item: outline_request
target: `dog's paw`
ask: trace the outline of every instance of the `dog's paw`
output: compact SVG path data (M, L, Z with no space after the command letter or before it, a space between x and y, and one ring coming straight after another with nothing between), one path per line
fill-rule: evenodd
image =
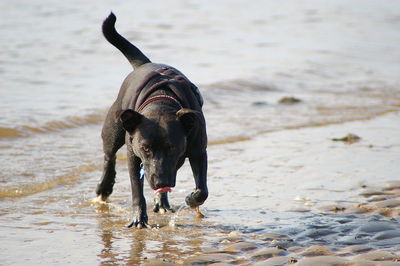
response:
M111 195L113 191L113 187L107 186L105 186L101 183L100 182L97 186L96 191L97 196L100 198L102 199L100 200L106 201L110 195Z
M167 206L160 206L159 204L155 204L154 208L153 209L154 212L157 213L163 214L167 212L171 212L174 213L174 211L171 207Z
M100 202L107 202L107 201L109 197L109 195L105 195L101 194L100 195L98 194L97 200Z
M130 228L134 227L140 229L146 228L148 227L148 223L144 221L135 220L133 221L126 227Z
M203 190L197 189L196 190L192 192L187 196L185 200L187 205L191 207L191 208L195 208L203 204L207 198L208 196L208 192Z
M136 214L133 219L131 223L126 227L130 228L135 227L140 229L149 227L148 226L148 217L146 213L146 211L144 211L139 208L135 211L134 211Z
M157 213L161 213L162 214L168 212L174 212L174 211L170 206L168 200L167 192L163 192L159 193L156 193L154 200L154 206L153 211Z

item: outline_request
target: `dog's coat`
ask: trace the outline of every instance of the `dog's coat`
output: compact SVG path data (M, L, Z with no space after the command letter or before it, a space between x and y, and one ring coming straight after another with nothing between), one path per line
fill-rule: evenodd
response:
M150 71L143 79L143 80L137 88L133 90L134 94L132 97L132 102L128 105L136 110L148 99L150 95L159 89L167 87L169 89L174 93L183 108L190 108L194 110L201 111L203 101L196 86L192 83L181 73L177 70L167 65L153 64L147 66L146 71Z
M142 52L119 34L114 27L116 19L115 15L111 13L103 23L103 33L106 39L123 53L134 69L123 82L117 98L109 110L102 130L103 148L105 154L103 175L95 191L104 201L112 192L116 174L115 169L115 154L123 145L127 143L128 157L128 164L131 183L134 217L130 226L146 227L148 221L146 209L146 203L143 193L143 181L140 177L140 164L144 166L145 176L153 190L166 191L175 186L176 172L184 162L185 158L189 158L196 185L195 190L186 197L186 203L192 207L197 207L205 202L208 196L207 181L207 140L205 120L202 111L203 100L196 86L180 72L176 69L168 65L152 63ZM167 192L156 193L154 212L171 210L168 201Z

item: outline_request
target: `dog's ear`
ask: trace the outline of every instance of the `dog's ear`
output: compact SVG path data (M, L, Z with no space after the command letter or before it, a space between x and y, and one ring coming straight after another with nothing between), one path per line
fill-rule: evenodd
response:
M142 121L143 117L141 114L133 110L129 109L127 110L123 110L116 113L117 117L122 123L123 128L130 133L132 133Z
M184 108L179 110L176 114L177 115L177 119L180 121L184 128L187 135L191 135L198 130L201 126L205 124L204 118L202 114L200 112L193 110Z

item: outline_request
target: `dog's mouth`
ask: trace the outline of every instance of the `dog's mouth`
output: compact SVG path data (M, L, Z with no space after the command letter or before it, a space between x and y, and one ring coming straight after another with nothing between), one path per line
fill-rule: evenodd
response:
M172 188L170 187L162 187L160 188L159 188L155 190L154 189L154 193L170 192L172 192Z

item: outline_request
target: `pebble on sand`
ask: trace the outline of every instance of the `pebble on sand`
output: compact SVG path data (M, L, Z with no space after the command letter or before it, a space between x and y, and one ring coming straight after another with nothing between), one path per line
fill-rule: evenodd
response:
M292 258L288 256L280 256L276 257L273 257L264 261L261 261L257 263L250 265L257 266L269 266L282 265L286 265L295 263L297 261Z
M346 265L348 264L348 260L346 260L337 256L317 256L315 257L306 257L300 260L296 265L299 266L322 265L327 266Z
M358 255L359 256L356 256L354 260L360 260L379 261L395 261L400 262L400 255L396 255L390 252L384 251L370 251L370 252Z
M294 97L284 97L280 99L279 102L279 103L284 104L293 104L298 103L303 101L299 99Z
M301 255L306 257L321 256L332 255L333 253L326 247L324 246L314 245L309 247L301 253Z
M283 256L287 255L287 251L284 250L277 247L269 247L259 251L252 255L252 260L264 260L273 257L279 256Z
M239 242L225 248L224 251L229 252L234 252L248 251L253 250L258 248L258 246L254 244L246 242Z
M360 137L354 134L350 133L348 134L344 137L340 138L332 138L332 141L340 141L350 144L360 141L361 139Z
M199 255L190 257L184 261L184 265L205 265L215 263L219 263L233 260L234 256L228 254L220 253L214 253L216 254L211 254Z
M352 254L363 253L372 250L372 247L364 245L352 245L342 249L345 254L348 253L354 253Z

